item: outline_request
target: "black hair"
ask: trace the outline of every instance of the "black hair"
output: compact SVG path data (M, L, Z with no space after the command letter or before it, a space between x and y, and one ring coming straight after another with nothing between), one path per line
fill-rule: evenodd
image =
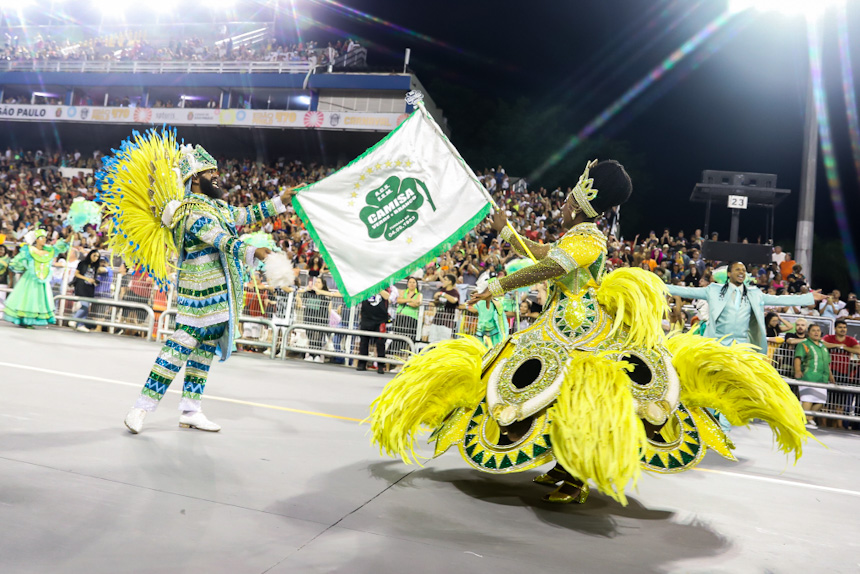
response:
M834 321L834 327L839 325L842 324L846 325L847 327L847 321L843 318L839 318Z
M457 280L457 276L453 274L449 273L444 276L445 278L449 279L452 284L456 285Z
M740 261L730 261L727 267L727 275L730 274L733 267L738 264L743 265L746 271L746 267L744 263ZM720 299L724 298L726 293L727 293L728 287L731 282L727 276L726 282L722 288L720 292ZM748 296L746 283L745 280L742 284L742 301Z
M87 254L78 264L77 270L81 275L85 275L86 272L89 267L93 267L97 271L100 266L101 260L100 253L98 249L91 249ZM91 257L93 253L99 254L99 259L94 263L91 262Z
M615 160L608 160L597 163L589 172L589 176L594 180L593 187L598 190L597 196L590 202L593 209L599 214L603 213L614 207L625 203L629 198L633 190L631 178L621 164Z

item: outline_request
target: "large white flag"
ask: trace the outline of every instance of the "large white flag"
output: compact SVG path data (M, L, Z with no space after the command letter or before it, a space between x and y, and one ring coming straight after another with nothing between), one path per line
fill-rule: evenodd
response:
M362 300L410 273L447 250L480 222L490 212L491 200L481 184L423 107L422 105L386 137L348 165L330 176L301 190L294 196L293 203L325 260L344 299L349 303Z

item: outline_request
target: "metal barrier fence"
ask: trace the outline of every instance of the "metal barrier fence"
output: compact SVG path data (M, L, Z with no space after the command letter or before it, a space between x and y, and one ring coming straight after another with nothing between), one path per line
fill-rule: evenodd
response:
M80 303L97 304L114 309L128 309L143 314L144 320L134 324L123 323L114 321L107 321L103 319L91 318L89 316L79 317L62 312L65 306L61 305L55 316L58 321L73 322L77 324L105 326L143 332L147 340L152 340L155 321L155 313L151 307L145 304L122 301L117 301L83 297L71 295L55 295L55 301L67 301Z
M387 351L384 356L370 355L369 352L363 353L353 351L354 345L360 344L360 339L365 338L369 347L369 339L379 339L402 342L410 353L415 353L415 343L407 337L385 332L378 332L310 324L296 323L284 329L284 335L281 358L286 358L286 352L306 352L313 355L391 364L401 364L405 363L405 358L391 357ZM340 350L337 344L330 350L324 347L312 348L306 345L298 344L299 337L292 337L301 330L306 332L306 340L310 341L312 333L319 333L323 339L329 334L333 335L332 340L339 335L346 338L346 350Z
M385 325L385 332L360 331L360 306L347 307L340 295L329 291L330 278L323 275L323 285L316 283L316 290L306 287L311 278L304 270L298 277L305 286L286 291L271 288L259 280L257 289L251 281L244 288L244 313L239 320L240 336L236 342L239 350L265 349L267 355L284 359L288 353L304 353L307 360L342 359L376 361L380 363L399 364L429 343L475 333L478 316L459 305L455 307L433 297L438 285L423 285L424 297L420 306L404 313L393 297L389 302L390 321ZM174 293L160 293L144 274L123 274L121 268L110 268L98 277L94 298L83 298L70 294L70 280L74 275L74 267L57 267L51 281L58 321L105 327L112 333L121 333L125 330L143 333L147 339L163 340L175 330ZM784 341L770 343L767 352L777 370L792 387L820 388L826 390L822 410L808 413L823 419L860 420L860 356L838 349L830 349L835 385L794 380L795 346ZM779 314L791 323L802 317L809 323L820 325L824 334L834 333L834 319L794 314ZM360 348L362 336L384 339L386 346L382 358ZM74 317L75 307L82 302L90 304L86 317ZM860 321L848 321L849 334L860 332ZM688 319L696 313L692 307L684 306ZM0 293L9 294L10 288L0 285ZM461 302L469 295L466 287L461 295ZM405 285L401 285L400 294L405 293Z
M813 383L795 379L795 362L797 346L789 343L786 337L780 342L768 342L768 355L777 370L789 383L798 388L796 392L799 398L810 399L811 393L804 394L803 389L823 388L825 391L812 399L803 402L822 404L820 411L816 411L813 415L825 418L834 418L846 420L860 420L860 403L858 403L860 391L860 355L853 354L841 349L829 349L831 360L831 369L836 384L820 383Z

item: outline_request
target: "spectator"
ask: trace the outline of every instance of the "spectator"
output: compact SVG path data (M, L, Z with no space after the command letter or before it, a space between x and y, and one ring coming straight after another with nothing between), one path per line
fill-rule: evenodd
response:
M98 282L97 276L106 272L108 270L102 265L100 254L97 249L93 249L86 256L77 266L74 273L74 295L81 297L93 298L95 295L95 289ZM85 325L76 323L80 319L87 319L91 303L87 301L81 301L79 309L75 312L74 316L75 320L69 322L69 326L83 332L88 332L89 330Z
M860 320L860 309L858 309L858 303L855 295L852 299L851 293L847 302L846 301L846 306L841 313L839 317L852 320Z
M390 289L384 289L377 294L362 302L360 310L360 330L374 332L385 332L386 325L389 318L388 311L388 303L390 296ZM359 345L359 355L368 356L370 343L375 342L377 358L385 358L385 338L361 335ZM367 359L357 360L357 371L367 371ZM385 363L377 361L377 371L380 375L385 373Z
M835 334L825 335L822 339L824 345L829 351L831 355L831 368L837 384L860 385L860 344L854 337L848 336L848 327L845 319L839 318L834 323ZM856 395L852 393L834 392L831 399L837 409L848 415L853 416L856 399Z
M455 321L456 311L459 307L460 303L460 296L455 287L457 279L455 275L448 273L442 279L442 284L441 288L434 296L434 300L441 309L438 308L434 324L446 327L452 330L452 334L455 327Z
M330 322L331 304L331 298L334 294L326 290L323 280L318 276L310 278L308 286L298 291L296 303L297 308L302 310L302 321L306 324L313 326L328 326ZM314 329L308 329L309 350L325 350L326 332ZM322 363L324 360L323 355L311 353L305 353L304 360Z
M418 288L418 280L411 276L407 280L407 287L405 291L396 298L396 314L394 324L394 333L404 335L415 341L417 336L418 319L419 309L424 298Z
M816 324L811 324L808 331L808 339L798 345L795 352L794 367L794 378L798 380L823 383L835 383L834 377L830 367L831 358L827 349L821 341L821 327ZM816 387L799 386L800 399L804 410L817 412L821 410L827 399L827 390ZM813 415L807 413L807 428L819 428Z
M791 257L791 253L785 251L785 257L783 261L778 264L779 271L783 280L787 280L788 277L793 271L794 266L798 263Z
M8 273L10 258L6 247L0 240L0 312L3 309L6 297L6 289L8 286L8 279L9 273Z
M844 309L845 303L840 300L841 294L839 290L833 290L829 296L827 296L825 300L819 303L819 312L822 317L836 318L840 312Z
M783 263L786 259L787 254L782 252L782 247L778 245L774 247L773 252L771 256L771 259L773 263L779 264Z

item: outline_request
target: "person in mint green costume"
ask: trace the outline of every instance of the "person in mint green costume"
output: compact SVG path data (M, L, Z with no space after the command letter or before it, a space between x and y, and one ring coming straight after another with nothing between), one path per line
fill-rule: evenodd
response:
M66 252L70 246L61 239L53 245L47 245L47 235L44 229L37 229L28 241L28 245L24 245L17 256L9 262L9 270L22 274L11 294L7 298L3 314L3 319L22 327L29 328L56 323L54 312L54 300L51 288L52 265L57 255Z
M490 348L494 347L504 341L508 334L508 324L501 298L493 298L486 301L480 301L468 308L478 314L476 337L489 344ZM487 283L491 277L495 277L495 273L482 275L479 279L476 286L479 293L485 290Z

